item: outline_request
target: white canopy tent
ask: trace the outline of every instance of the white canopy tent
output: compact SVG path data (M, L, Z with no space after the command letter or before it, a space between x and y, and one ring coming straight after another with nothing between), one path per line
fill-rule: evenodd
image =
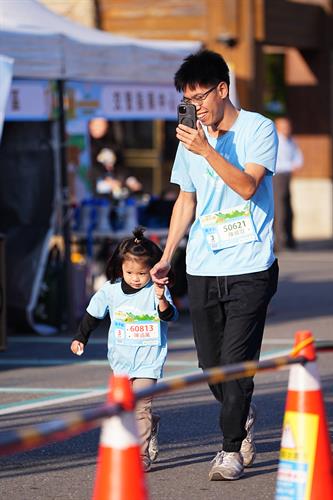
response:
M148 83L172 83L173 74L185 56L199 49L200 42L182 42L141 40L113 35L109 33L79 25L50 11L36 0L0 0L0 52L15 59L14 78L54 79L94 81Z
M58 197L60 190L64 214L65 259L67 270L66 282L68 317L69 326L73 322L72 285L70 258L68 205L66 179L67 169L64 146L66 141L64 109L64 81L109 84L140 86L149 85L173 87L173 76L184 58L200 48L200 42L182 42L142 40L117 36L98 30L84 27L57 15L35 0L0 0L0 53L14 60L13 79L48 80L57 80L59 94L60 114L58 140L52 145L57 151L55 156L60 160L62 185L59 187L59 175L52 181L52 171L43 182L43 177L50 168L46 153L44 160L42 149L37 151L38 158L45 168L38 169L38 161L28 155L24 155L23 175L18 179L19 162L13 156L11 164L7 164L6 153L1 153L4 160L0 169L0 193L6 201L2 203L8 219L20 222L5 228L8 245L8 267L7 279L13 286L8 301L17 317L23 311L28 324L41 333L47 333L47 329L35 324L33 315L48 254L48 240L52 230L44 222L39 224L27 215L22 225L19 212L44 214L49 207L44 207L39 195L32 197L34 203L30 202L30 191L45 192L51 182L58 185ZM233 98L233 84L231 90L231 99L236 102ZM56 204L59 199L55 197L52 204ZM50 206L52 202L50 194L48 201ZM7 177L10 172L13 182Z
M90 82L104 84L161 85L173 87L173 76L185 56L200 49L200 43L138 40L113 35L99 30L83 27L52 12L36 0L0 0L0 53L14 60L13 79L46 80L58 80L60 115L59 127L60 135L54 146L57 151L55 156L60 160L62 185L59 187L59 174L55 176L56 192L53 204L58 203L60 190L64 214L64 225L67 309L69 327L73 326L73 295L70 256L67 190L66 181L67 166L64 151L65 140L64 93L63 81ZM53 228L28 217L23 224L21 222L10 225L11 220L20 220L20 213L48 213L52 200L49 195L48 206L43 205L39 195L35 199L34 210L29 210L23 195L40 189L43 194L52 180L49 162L44 158L42 149L37 155L47 168L37 169L38 160L25 155L22 161L29 170L29 175L25 180L19 172L20 160L12 158L10 165L6 152L2 151L3 162L0 172L2 204L7 219L3 229L7 237L8 267L7 279L11 286L7 302L14 318L23 316L23 321L40 333L54 332L54 328L36 324L33 313L35 309L48 254L48 241ZM16 193L8 179L8 168L14 177ZM47 180L41 180L47 172Z

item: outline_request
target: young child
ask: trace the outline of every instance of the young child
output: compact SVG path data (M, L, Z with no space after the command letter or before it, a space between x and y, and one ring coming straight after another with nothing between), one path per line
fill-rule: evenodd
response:
M114 374L126 374L130 378L134 390L141 390L154 385L161 376L167 353L167 322L176 320L178 315L167 287L153 284L150 277L150 269L161 259L162 251L155 243L143 236L144 230L137 227L133 232L134 237L127 238L119 243L107 264L106 275L108 280L92 297L71 346L72 352L78 355L82 354L91 333L109 312L111 323L108 336L108 358ZM136 417L140 436L142 460L145 472L151 469L151 462L157 458L158 449L157 436L159 416L152 415L152 396L139 401L136 408Z

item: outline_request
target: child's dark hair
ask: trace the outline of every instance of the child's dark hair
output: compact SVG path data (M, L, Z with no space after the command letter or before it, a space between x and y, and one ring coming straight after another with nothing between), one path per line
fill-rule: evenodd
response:
M206 86L217 85L222 81L226 83L229 88L230 82L229 69L223 57L219 54L210 50L204 49L192 54L185 58L184 61L176 73L174 79L175 86L178 92L184 91L187 86L193 89L198 85Z
M144 260L147 265L151 268L158 262L161 260L163 252L157 244L143 235L146 228L138 227L133 230L133 237L130 237L123 240L118 244L107 263L106 272L106 277L112 283L116 282L116 280L122 277L122 265L125 259L130 258ZM171 273L169 278L172 279Z

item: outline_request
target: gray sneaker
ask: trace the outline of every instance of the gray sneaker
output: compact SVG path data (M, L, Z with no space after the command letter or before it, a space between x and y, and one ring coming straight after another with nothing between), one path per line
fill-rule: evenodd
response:
M216 457L212 461L212 467L209 473L209 478L211 481L228 480L237 480L244 474L243 458L240 452L230 452L222 451L217 453Z
M247 434L246 438L242 442L240 451L242 455L243 459L244 467L250 467L253 463L255 459L256 455L256 449L254 441L254 426L256 418L256 409L255 405L251 402L250 408L245 427Z
M160 421L160 416L155 414L153 414L152 419L152 431L148 449L149 457L151 461L152 462L156 461L158 456L159 450L158 440L158 436Z

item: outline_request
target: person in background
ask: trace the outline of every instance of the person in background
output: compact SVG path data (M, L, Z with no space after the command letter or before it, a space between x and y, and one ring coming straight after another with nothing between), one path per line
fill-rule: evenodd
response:
M125 180L125 186L128 190L128 196L141 199L144 195L143 186L142 182L138 180L135 176L131 175L129 175Z
M111 323L108 335L108 359L114 374L126 374L130 379L134 390L146 389L154 385L161 376L167 353L167 336L168 322L176 320L178 315L167 286L152 283L149 270L161 259L162 251L158 245L143 236L144 230L137 227L133 232L133 237L126 238L117 245L107 264L106 275L108 280L92 297L71 345L72 352L78 355L82 354L92 332L100 323L106 315L110 315ZM152 414L152 397L150 396L138 401L136 409L136 417L140 434L142 463L145 471L149 471L158 454L158 445L157 436L160 416Z
M112 190L119 191L121 184L119 177L119 171L123 166L123 158L122 149L115 140L114 135L107 120L103 117L98 117L91 119L88 125L90 140L91 163L90 172L94 196L105 196L112 197ZM115 185L113 186L113 181Z
M272 177L275 170L277 147L277 136L273 122L260 114L237 109L229 99L229 68L220 54L207 50L203 50L187 57L175 75L175 88L183 93L183 102L196 106L198 120L194 129L180 123L175 131L179 144L171 175L171 182L180 185L180 191L174 206L163 256L150 272L155 284L166 284L173 254L190 226L186 257L189 302L195 343L200 367L205 369L259 358L268 304L277 287L278 264L273 252L273 219L274 215ZM256 453L253 435L256 408L251 404L253 389L253 376L211 385L210 389L221 405L220 424L223 436L222 448L213 460L209 475L210 480L236 480L242 476L245 466L252 466Z
M102 195L106 195L113 199L119 199L126 198L128 193L127 189L123 187L123 183L115 171L115 165L117 160L117 156L113 150L109 148L103 148L98 154L96 158L97 162L104 167L104 170L100 173L100 177L96 180L96 194L100 196Z
M275 119L275 123L278 135L279 142L276 169L276 174L273 179L275 211L274 227L275 235L275 249L278 251L285 248L290 249L294 249L296 245L293 233L293 215L290 185L293 171L300 169L303 165L303 156L302 152L292 137L292 127L290 119L285 115Z
M115 231L125 229L127 217L127 202L128 198L132 198L134 205L143 196L143 185L129 170L125 168L125 162L120 131L116 128L116 123L109 123L104 117L98 117L91 120L89 124L91 159L90 177L92 182L94 198L103 200L105 204L109 202L109 208L108 219L110 228ZM132 231L136 224L130 228Z
M95 197L105 197L116 200L123 199L133 195L138 196L143 191L143 185L125 166L125 161L122 144L114 129L104 117L96 117L89 122L89 126L91 157L91 168L90 175L92 182Z

